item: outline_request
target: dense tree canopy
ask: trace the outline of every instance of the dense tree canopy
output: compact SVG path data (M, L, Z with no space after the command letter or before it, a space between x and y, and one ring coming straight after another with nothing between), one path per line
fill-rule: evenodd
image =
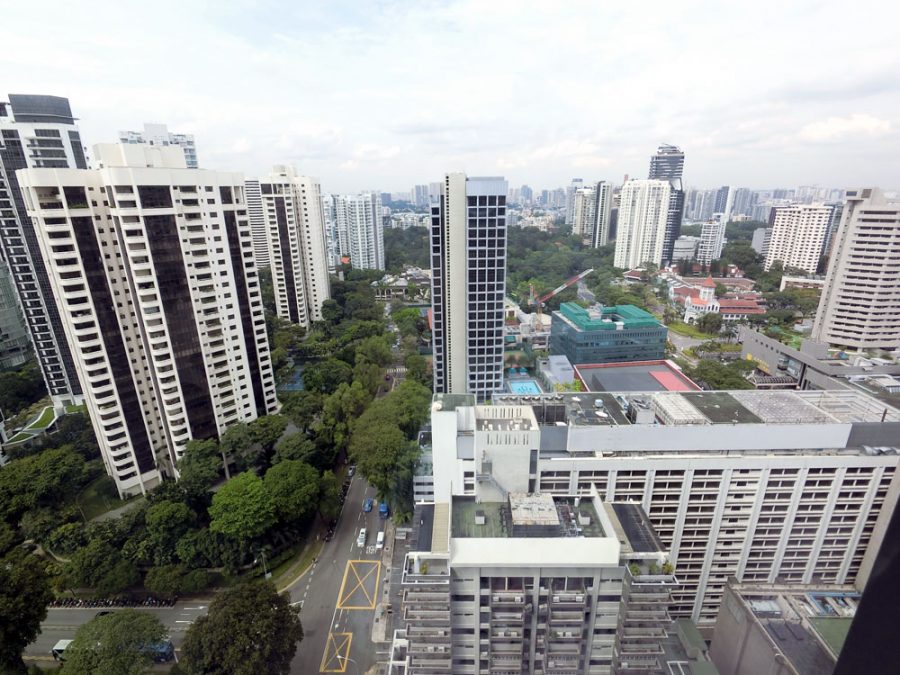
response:
M40 624L47 616L47 606L53 595L43 561L23 551L14 551L0 559L0 673L26 672L21 657L23 649L34 640L40 631Z
M279 519L283 522L292 522L302 520L314 512L319 493L319 475L315 468L306 463L295 460L286 460L272 466L265 474L264 485L272 500Z
M290 663L303 636L298 609L292 608L288 594L278 594L273 584L266 580L241 585L218 594L210 605L208 614L199 618L188 630L183 647L181 669L189 675L285 675L290 672Z
M262 534L275 523L275 506L261 479L251 471L246 471L226 482L214 496L209 510L211 530L239 540L252 539Z
M166 629L157 617L149 613L130 609L121 609L106 615L97 617L80 626L73 641L66 650L66 660L61 672L82 675L104 675L108 673L127 675L139 675L149 672L153 659L149 647L163 641L166 637Z
M47 450L9 462L0 472L0 519L15 524L26 511L43 506L57 505L73 497L96 473L85 461L82 456L69 447L61 447Z

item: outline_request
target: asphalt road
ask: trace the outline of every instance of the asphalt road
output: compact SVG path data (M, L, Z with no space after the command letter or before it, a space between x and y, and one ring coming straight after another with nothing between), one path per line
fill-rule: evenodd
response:
M94 618L101 608L49 608L47 618L41 625L41 633L35 641L25 649L25 659L38 664L52 662L51 649L60 639L72 639L79 626ZM137 608L138 610L154 614L166 627L177 651L183 641L186 630L196 618L206 613L209 600L199 601L179 601L173 607L159 608Z
M368 487L363 479L356 477L352 482L333 540L325 543L321 553L313 568L289 589L292 599L303 604L300 615L305 635L292 664L292 673L308 675L314 673L344 673L359 675L365 673L379 661L387 659L387 649L372 644L372 627L376 603L385 580L379 551L374 550L377 534L383 527L375 506L370 514L361 511L365 497L375 497L375 490ZM357 547L357 537L361 527L367 527L367 541L365 546Z

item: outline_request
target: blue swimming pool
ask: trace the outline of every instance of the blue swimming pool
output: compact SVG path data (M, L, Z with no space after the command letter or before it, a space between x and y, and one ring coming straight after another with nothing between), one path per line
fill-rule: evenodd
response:
M517 380L508 382L508 387L511 393L519 395L537 395L541 394L541 390L536 381L529 379L527 380Z

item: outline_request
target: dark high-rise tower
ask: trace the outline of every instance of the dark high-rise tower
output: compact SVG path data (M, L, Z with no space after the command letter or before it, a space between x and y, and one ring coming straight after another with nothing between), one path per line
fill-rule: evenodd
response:
M9 266L24 312L28 329L49 393L56 402L73 401L82 394L67 342L31 221L26 212L16 174L16 170L28 168L87 168L81 138L67 98L51 96L10 94L8 102L0 102L0 249Z
M681 225L684 206L684 192L682 182L682 178L684 162L684 153L681 149L673 145L663 144L658 147L657 153L651 157L648 179L668 180L671 186L670 199L663 248L662 259L664 263L671 262L673 253L675 239L680 235Z

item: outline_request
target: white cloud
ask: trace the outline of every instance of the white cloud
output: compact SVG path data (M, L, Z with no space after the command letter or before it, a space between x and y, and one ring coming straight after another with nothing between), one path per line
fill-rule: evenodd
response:
M866 114L853 114L846 117L832 117L805 125L800 131L800 137L804 140L816 143L841 141L847 139L875 138L887 135L891 132L891 122Z
M259 175L279 163L293 162L301 172L319 176L325 190L408 189L411 184L435 181L445 170L506 174L511 183L550 188L568 183L571 177L618 180L624 174L645 175L650 154L660 142L680 144L686 152L685 182L700 187L726 184L768 187L804 184L900 186L900 134L891 133L900 107L900 49L893 22L869 19L889 14L879 0L858 0L851 15L841 3L719 3L713 12L702 0L649 0L645 3L434 0L416 3L293 0L125 3L114 13L101 1L51 2L14 3L5 9L0 31L1 98L9 93L43 93L69 96L87 144L113 140L117 131L155 120L196 136L201 165ZM752 48L735 41L735 29L754 38ZM859 152L859 141L879 138Z

